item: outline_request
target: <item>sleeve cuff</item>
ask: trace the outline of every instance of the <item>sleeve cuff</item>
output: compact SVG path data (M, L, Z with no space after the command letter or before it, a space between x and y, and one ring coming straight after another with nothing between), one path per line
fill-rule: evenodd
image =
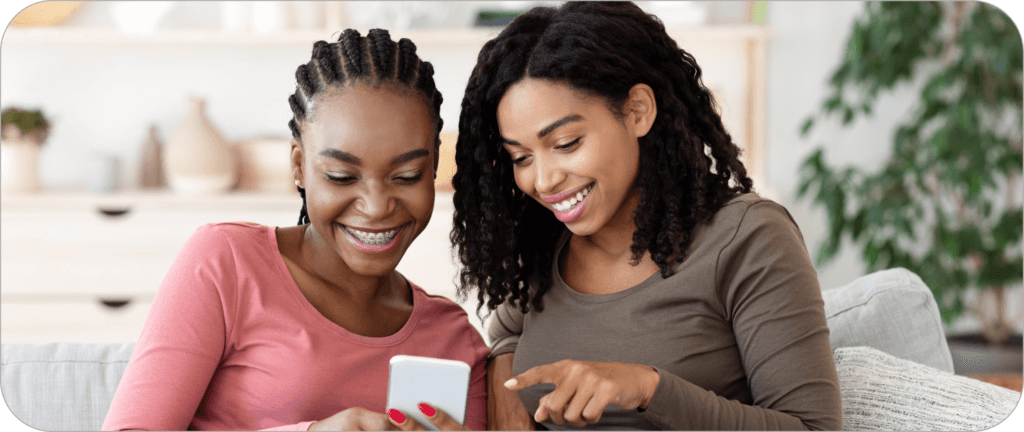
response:
M514 353L518 344L519 336L510 336L495 342L492 346L490 355L488 357L488 361L499 355L509 353Z
M647 410L638 410L649 420L663 429L670 429L679 430L679 425L671 424L677 422L672 420L686 417L683 406L679 401L689 399L686 395L692 390L688 387L697 387L692 384L658 367L652 367L659 373L659 381Z

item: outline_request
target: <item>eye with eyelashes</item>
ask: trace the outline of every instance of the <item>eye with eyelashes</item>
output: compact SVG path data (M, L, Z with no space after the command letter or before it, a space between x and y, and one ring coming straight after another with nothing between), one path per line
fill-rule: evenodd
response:
M563 151L570 150L574 148L579 145L582 137L578 137L572 141L565 144L559 145L552 148L557 151ZM531 155L525 155L517 158L510 154L510 156L513 158L512 163L517 166L521 165Z
M349 175L339 175L325 174L325 178L330 182L344 185L347 185L355 182L357 179L356 177Z
M348 185L354 183L359 180L355 177L350 175L340 175L325 174L326 179L331 182L343 185ZM394 177L394 180L399 183L409 185L418 183L423 177L422 173L416 173L412 174L408 173L404 173L404 175Z

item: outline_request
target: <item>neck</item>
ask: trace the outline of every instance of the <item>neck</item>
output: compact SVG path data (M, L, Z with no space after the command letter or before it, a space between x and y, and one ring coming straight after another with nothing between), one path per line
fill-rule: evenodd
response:
M385 275L380 276L359 274L352 270L347 264L316 231L310 224L305 227L300 247L303 260L308 264L310 272L318 278L336 295L343 297L352 302L367 305L391 298L397 295L401 298L405 298L402 282L403 278L394 270Z
M627 197L623 205L607 223L596 232L582 238L601 251L613 257L624 257L628 260L631 256L630 249L632 242L632 237L637 228L632 219L632 215L638 206L640 195L638 190L633 190Z

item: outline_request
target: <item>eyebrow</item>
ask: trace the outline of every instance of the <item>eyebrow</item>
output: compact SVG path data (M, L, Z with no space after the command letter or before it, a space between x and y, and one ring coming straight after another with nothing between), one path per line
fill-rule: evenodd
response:
M537 135L538 139L543 138L551 133L558 128L567 124L584 120L582 116L578 114L571 114L553 122L539 131ZM502 138L502 142L507 145L520 146L521 144L513 140Z
M411 161L420 158L425 157L430 155L430 151L423 149L417 149L405 153L395 157L391 161L391 165L396 165Z
M332 148L328 148L320 152L320 155L333 158L343 162L350 163L357 166L362 166L362 160L354 155L350 153L336 149Z
M362 160L358 157L347 152L337 149L329 148L320 152L320 155L333 158L343 162L350 163L357 166L362 166ZM416 149L394 157L391 161L391 165L396 165L420 158L429 156L430 152L424 149Z

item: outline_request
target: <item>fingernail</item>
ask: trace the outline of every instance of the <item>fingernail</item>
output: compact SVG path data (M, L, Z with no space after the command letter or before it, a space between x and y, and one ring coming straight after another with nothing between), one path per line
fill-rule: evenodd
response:
M435 409L428 405L423 403L419 403L418 407L422 413L428 417L434 417L436 413Z
M534 418L534 420L538 422L542 421L541 418L541 414L545 411L545 407L544 406L540 406L536 412Z
M399 424L403 424L406 419L405 415L399 411L395 409L389 409L389 416L395 423Z
M510 388L517 385L518 383L517 379L513 378L505 382L504 385L506 388Z

